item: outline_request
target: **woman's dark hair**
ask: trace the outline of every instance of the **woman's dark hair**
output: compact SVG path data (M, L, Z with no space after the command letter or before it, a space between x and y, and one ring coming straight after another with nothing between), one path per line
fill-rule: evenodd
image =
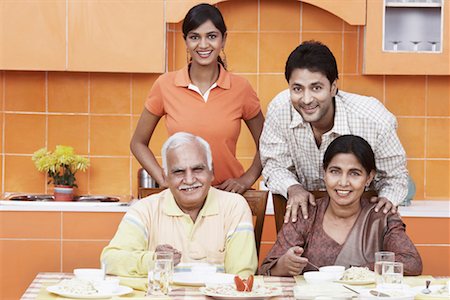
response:
M183 37L186 41L187 34L191 31L197 28L209 20L213 23L216 28L220 31L223 38L227 31L227 29L222 15L219 9L209 4L203 3L195 6L190 9L186 15L183 21L182 27ZM225 69L225 65L220 56L218 56L218 61Z
M374 154L372 149L368 142L360 136L350 135L342 135L337 138L333 141L329 145L325 152L323 160L323 167L325 171L331 161L337 154L344 153L353 154L366 171L368 175L372 170L376 171L376 167Z
M294 69L306 69L312 72L319 72L326 76L331 85L338 77L338 73L337 64L334 55L327 46L317 41L305 41L294 50L293 50L289 56L285 66L285 77L288 83Z

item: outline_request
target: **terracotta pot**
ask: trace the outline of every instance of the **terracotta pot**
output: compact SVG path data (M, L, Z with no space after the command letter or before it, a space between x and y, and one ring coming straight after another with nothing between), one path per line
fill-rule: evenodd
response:
M72 201L73 199L73 187L59 185L55 185L54 190L54 195L55 201Z

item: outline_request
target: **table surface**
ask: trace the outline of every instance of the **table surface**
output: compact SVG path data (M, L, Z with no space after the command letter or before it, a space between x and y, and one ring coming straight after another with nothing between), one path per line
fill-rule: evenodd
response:
M73 273L52 273L42 272L37 275L23 295L21 299L24 300L36 300L40 294L40 299L64 299L66 298L50 296L53 294L46 294L47 296L42 297L43 295L41 289L46 286L53 285L64 279L69 279L74 277ZM276 299L294 299L293 287L297 284L305 284L303 276L289 277L278 277L274 276L270 277L264 276L257 276L255 280L263 280L265 283L282 288L282 297L276 297ZM169 295L170 299L192 299L205 300L210 298L202 294L197 287L192 287L178 286L173 289ZM425 281L425 279L430 279L443 282L448 280L450 278L448 277L416 276L405 276L405 282L411 286L415 286L422 285ZM141 291L134 291L134 293L120 297L113 297L113 299L143 299L145 293ZM375 285L369 285L369 286L373 287ZM427 298L426 300L432 300Z
M41 272L36 277L22 296L21 300L36 300L42 288L44 286L55 284L63 279L69 279L74 277L73 273L47 273ZM264 283L269 283L278 286L282 288L283 294L281 298L286 299L294 299L293 294L293 288L295 284L295 279L292 277L277 277L274 276L270 277L263 277ZM172 299L212 299L201 294L197 287L182 287L180 286L173 290L168 296ZM134 297L124 295L122 299L133 299ZM114 297L114 299L121 299L121 297ZM142 298L142 294L137 297Z

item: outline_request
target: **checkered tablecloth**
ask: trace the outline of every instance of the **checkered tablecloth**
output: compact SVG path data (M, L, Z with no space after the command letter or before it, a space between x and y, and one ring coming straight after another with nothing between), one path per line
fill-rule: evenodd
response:
M70 273L39 273L22 296L21 300L36 300L43 287L57 283L63 279L68 279L73 278L74 275ZM264 283L271 284L282 288L283 293L283 297L277 297L277 299L294 299L293 294L293 287L295 284L295 280L291 277L263 277ZM182 287L176 287L169 295L170 298L175 299L196 299L201 300L210 299L199 292L198 288ZM134 299L131 297L126 297L129 299Z

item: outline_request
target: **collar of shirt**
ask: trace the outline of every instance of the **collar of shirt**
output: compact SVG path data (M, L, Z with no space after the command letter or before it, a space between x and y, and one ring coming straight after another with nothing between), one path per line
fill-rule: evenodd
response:
M192 90L198 93L202 97L205 102L207 102L210 92L213 88L217 87L217 83L218 82L214 83L213 84L203 95L201 92L199 88L193 84L191 82L188 86L188 89Z
M343 135L351 133L348 125L347 116L345 109L343 100L342 96L339 92L335 98L335 110L334 123L333 128L328 133L335 133L339 135ZM308 123L304 121L300 114L292 105L290 105L291 113L291 121L289 125L290 128L294 128L300 126L306 126Z
M181 69L176 73L175 78L175 85L181 87L188 87L192 83L189 76L189 65L187 65L182 69ZM226 71L220 63L219 65L220 69L219 72L219 76L216 82L217 86L223 89L230 89L231 87L231 80L229 72Z
M198 217L202 216L217 215L219 212L219 206L217 201L217 197L214 197L214 188L210 188L207 197L203 206L199 213ZM172 194L168 188L166 191L164 204L163 205L163 209L164 213L170 216L182 216L187 215L180 208L176 202Z

